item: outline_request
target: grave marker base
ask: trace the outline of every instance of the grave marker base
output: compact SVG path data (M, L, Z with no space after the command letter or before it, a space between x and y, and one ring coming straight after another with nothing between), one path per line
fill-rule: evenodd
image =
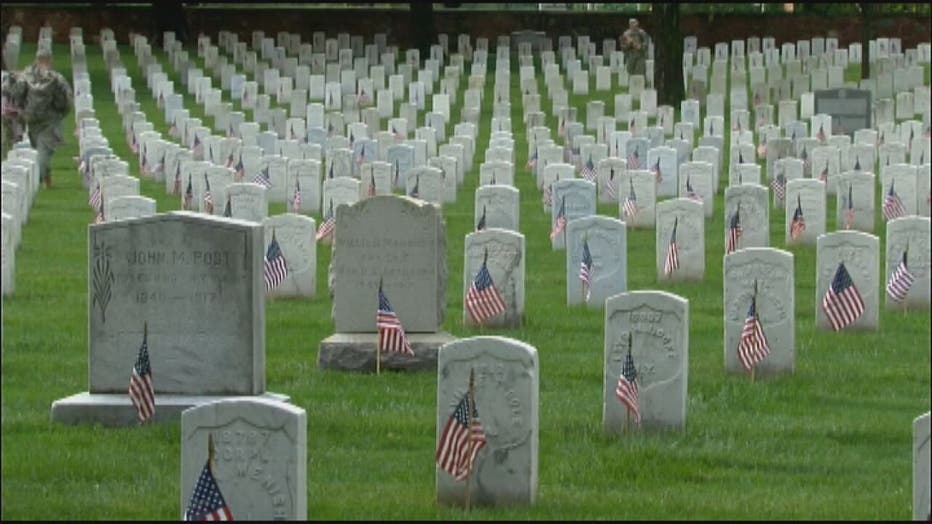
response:
M337 333L321 341L318 359L318 368L362 372L375 372L376 364L376 351L378 334L374 333ZM389 352L381 354L381 370L426 371L436 372L438 349L443 345L458 339L445 331L433 333L408 333L407 335L416 356L410 356Z

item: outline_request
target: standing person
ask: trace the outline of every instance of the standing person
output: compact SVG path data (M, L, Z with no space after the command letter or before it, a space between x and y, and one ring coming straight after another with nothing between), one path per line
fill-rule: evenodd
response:
M38 159L41 181L51 188L51 157L55 149L62 141L63 129L63 119L71 109L71 87L62 75L52 69L51 50L41 46L36 55L36 61L24 73L28 86L24 114L31 146L38 151Z
M646 32L640 28L637 20L632 17L629 21L629 28L622 34L620 47L624 53L628 75L646 75L646 58L649 38Z
M15 71L7 70L4 57L4 66L2 72L2 82L0 82L0 92L2 92L2 121L3 135L2 156L5 157L7 152L17 143L22 140L25 130L25 122L23 118L23 110L27 89L27 85L22 74Z

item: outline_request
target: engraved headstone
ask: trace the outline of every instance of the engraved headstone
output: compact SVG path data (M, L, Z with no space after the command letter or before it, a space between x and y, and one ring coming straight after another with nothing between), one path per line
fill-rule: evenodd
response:
M610 434L624 433L626 426L635 427L635 418L630 416L627 407L618 400L616 389L626 356L630 350L637 374L636 379L638 390L641 428L646 430L667 429L684 430L686 425L689 334L689 301L677 295L660 291L633 291L616 295L607 299L605 304L603 402L603 429Z
M307 520L307 416L305 410L287 403L265 399L235 398L208 403L184 411L181 417L181 465L180 498L182 520L203 470L211 460L211 472L233 518L240 520Z
M769 349L769 355L752 366L758 376L784 372L792 373L795 367L795 305L794 258L792 253L778 249L753 247L739 250L724 257L723 274L723 300L725 332L724 339L724 357L725 367L728 372L749 372L742 365L737 349L752 302Z
M930 265L932 257L930 221L928 217L907 216L892 220L886 223L885 262L884 286L891 280L891 276L903 260L905 251L906 265L913 280L903 299L895 300L888 292L884 295L887 309L926 310L930 309ZM902 289L900 285L895 289Z
M538 480L539 384L539 361L536 348L520 341L502 337L480 336L451 342L441 347L437 367L437 398L436 433L439 446L443 430L454 411L469 391L470 375L474 376L474 406L486 435L486 443L476 456L468 479L471 503L489 506L531 505L536 501ZM438 467L436 477L437 501L446 505L461 505L465 503L467 488L466 481L458 481L445 470Z
M656 272L658 281L703 280L705 268L704 237L704 217L702 204L691 199L683 198L662 201L656 205ZM672 263L675 258L676 263Z
M465 235L463 296L465 297L482 265L485 264L494 286L500 294L505 305L505 311L483 321L481 325L493 327L520 327L523 321L525 297L525 236L515 231L490 228ZM463 316L464 325L469 326L478 325L465 306Z
M819 235L817 243L816 262L816 281L815 298L816 326L823 329L831 329L831 324L822 306L823 299L839 267L843 263L864 304L864 313L844 329L848 330L874 330L878 329L879 313L879 298L878 293L881 288L878 280L880 276L879 257L879 237L858 231L836 231L836 232Z
M88 271L89 391L52 402L52 420L67 423L100 423L106 425L126 425L136 423L136 412L126 392L131 370L147 324L147 345L154 377L155 405L154 422L176 421L183 409L230 395L262 395L287 400L287 398L265 392L265 337L262 230L261 225L185 212L175 212L88 227Z
M627 236L625 223L617 219L595 215L572 220L567 225L566 288L568 305L586 304L591 308L602 309L607 298L627 290ZM584 244L588 247L590 262L586 267L589 283L585 285L581 279L581 274L584 257Z

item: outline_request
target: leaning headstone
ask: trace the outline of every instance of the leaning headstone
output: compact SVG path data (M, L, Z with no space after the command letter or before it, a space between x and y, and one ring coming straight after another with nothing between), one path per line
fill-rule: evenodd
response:
M233 518L237 520L307 520L307 415L304 409L290 404L268 399L239 397L212 402L185 410L181 417L181 454L180 504L182 520L198 520L195 515L185 519L186 511L204 468L211 462L210 470Z
M656 272L658 281L676 281L691 280L700 281L704 279L705 262L704 245L704 217L702 204L691 199L678 198L664 201L656 204Z
M506 308L503 312L484 320L480 325L492 327L520 327L523 321L525 297L525 236L515 231L492 228L466 234L464 254L464 281L463 294L465 298L483 264L485 264L494 286L500 293ZM476 322L464 304L463 321L465 326L476 326Z
M794 258L792 253L778 249L753 247L741 249L724 257L723 271L724 297L723 301L725 330L724 345L724 355L725 369L729 372L749 372L742 365L737 349L752 302L770 350L768 355L752 367L758 376L786 372L792 373L795 367L795 307Z
M314 297L316 293L316 248L315 235L316 227L314 219L300 214L286 213L265 218L263 222L265 230L265 246L269 245L274 235L286 264L287 272L283 281L268 293L273 297Z
M838 231L833 233L823 234L818 237L816 259L816 287L815 298L816 326L823 329L832 329L829 319L822 306L827 291L837 273L839 266L843 264L854 286L858 291L864 306L864 313L844 329L876 330L878 326L879 312L879 299L878 292L880 288L878 280L880 275L879 260L879 237L858 231ZM846 307L844 311L850 312L850 308ZM847 299L844 304L852 304Z
M66 423L100 423L106 425L129 425L138 418L126 390L147 323L147 340L155 398L154 422L175 422L184 409L231 395L263 395L284 400L288 398L265 391L265 336L262 229L261 225L185 212L175 212L88 227L88 281L89 391L52 402L51 420Z
M460 480L438 465L436 471L437 502L444 505L464 505L468 486L471 504L497 507L535 504L537 495L539 442L539 361L536 348L520 341L503 337L479 336L446 343L440 350L437 365L437 400L436 431L438 448L446 449L441 443L448 421L469 391L470 377L474 376L474 408L486 434L486 443L478 452L466 480Z
M617 219L596 215L576 219L567 223L566 285L567 305L587 304L590 308L601 309L607 298L627 290L627 236L625 223ZM587 246L590 260L585 272L588 276L589 283L587 287L581 278L581 274L584 257L584 244Z
M917 521L929 520L932 513L932 494L930 476L930 439L931 434L930 427L930 411L913 420L913 490L912 505L913 513L912 520Z
M319 368L364 371L376 369L376 347L377 341L376 318L380 282L411 343L415 356L411 357L397 353L384 353L381 358L381 368L421 370L435 370L438 348L454 338L440 330L445 313L447 273L445 253L446 228L440 208L422 201L393 195L370 197L350 205L336 207L336 223L333 252L331 258L329 283L333 304L332 316L337 333L321 342L318 363Z
M608 434L617 434L636 427L636 419L615 394L624 361L630 350L635 369L642 429L685 429L687 409L688 352L689 346L689 301L677 295L660 291L633 291L616 295L606 300L604 325L603 427Z
M912 282L902 299L899 291L903 289L902 285L893 285L894 298L889 291L885 293L887 309L910 310L928 310L930 306L930 265L932 261L932 250L930 250L930 238L932 238L932 230L929 217L907 216L888 221L886 225L885 260L885 285L891 281L891 275L898 270L905 256L907 270L912 276ZM897 283L902 281L897 279Z

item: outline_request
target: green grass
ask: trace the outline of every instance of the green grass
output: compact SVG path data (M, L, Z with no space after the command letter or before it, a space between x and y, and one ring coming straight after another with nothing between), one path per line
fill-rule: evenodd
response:
M665 289L690 301L688 413L686 431L612 438L601 430L603 312L565 306L565 252L551 250L547 235L550 224L531 176L523 173L526 145L516 70L512 75L512 113L521 204L521 227L527 250L525 324L517 330L482 330L528 342L538 349L540 365L539 501L530 508L461 510L436 506L434 484L435 374L384 373L380 376L322 371L315 366L319 341L333 333L326 277L331 248L319 247L317 296L313 299L269 301L266 310L267 389L285 393L308 412L308 516L313 519L347 520L356 519L612 519L907 519L911 517L912 420L930 407L930 319L928 311L880 314L879 331L838 334L815 329L815 249L789 247L795 257L797 354L795 374L751 383L745 377L724 373L722 307L723 200L720 186L714 217L706 222L706 277L702 283L672 285L656 283L653 230L628 231L629 289ZM50 402L87 389L86 227L93 217L72 160L77 151L69 116L64 143L53 158L55 188L38 192L16 259L16 295L3 298L2 433L2 519L70 519L109 520L173 519L179 517L179 423L119 429L51 424ZM473 195L489 133L494 68L490 65L474 164L455 204L444 206L448 237L447 331L464 338L480 332L461 326L463 239L473 226ZM139 173L126 145L98 46L88 45L96 113L113 148ZM159 131L166 131L128 47L120 50L143 107ZM141 193L156 199L159 213L179 208L178 198L165 196L163 184L142 178ZM771 213L771 246L783 248L783 211ZM56 48L56 67L71 78L66 48ZM606 101L606 114L613 114L613 92L592 95ZM828 231L834 230L834 197L828 197ZM599 204L599 213L617 218L617 205ZM583 118L585 98L570 96ZM272 204L270 213L284 212L283 204ZM201 112L186 95L185 107ZM543 88L542 107L550 108ZM878 218L883 253L884 230Z

